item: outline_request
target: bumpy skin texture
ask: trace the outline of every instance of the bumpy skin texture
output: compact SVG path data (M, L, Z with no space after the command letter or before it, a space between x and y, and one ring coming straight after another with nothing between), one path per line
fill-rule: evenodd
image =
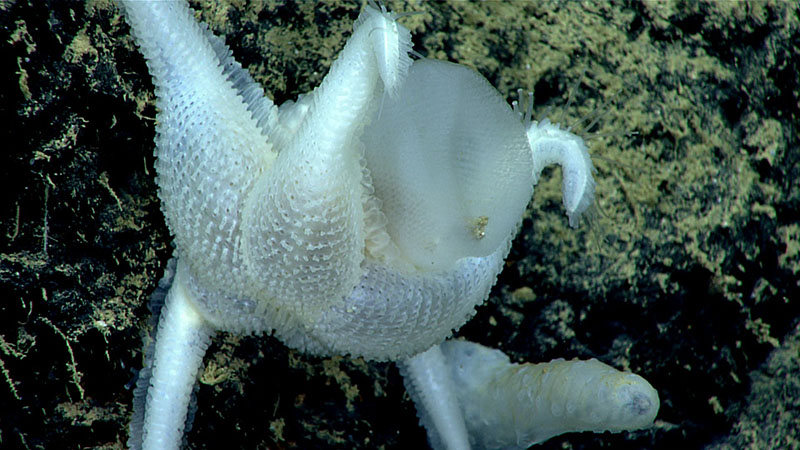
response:
M500 449L524 449L563 433L585 431L595 432L633 430L651 426L659 408L658 394L648 382L638 375L619 371L594 359L584 361L556 359L548 363L530 364L513 364L501 351L466 341L447 341L440 346L445 357L464 416L473 448Z
M155 336L154 352L137 384L135 410L129 445L153 450L179 447L191 390L213 330L247 333L272 332L289 346L317 354L348 354L375 359L392 359L412 355L437 344L474 314L474 307L484 301L501 268L532 190L532 161L524 127L499 94L475 72L453 64L421 61L410 65L410 34L384 9L369 5L355 23L354 33L318 89L278 110L230 55L223 42L196 23L186 3L125 1L122 6L156 84L158 113L156 167L164 215L176 241L176 271ZM407 128L398 140L363 139L367 129L395 125L394 109L412 118L431 109L421 87L454 100L435 117ZM444 179L453 195L444 197L409 188L433 184ZM416 150L417 167L400 171L404 158L396 158L396 152ZM377 183L370 168L389 170L380 174L393 183ZM443 225L436 232L428 231L432 223ZM465 119L478 120L474 128ZM385 100L387 115L380 115Z
M506 127L514 130L490 148L472 150L477 156L504 153L507 164L496 173L467 177L455 172L452 178L488 184L493 180L515 180L488 202L496 205L496 197L511 201L503 213L517 219L498 221L493 215L488 218L493 239L476 254L471 248L448 248L455 256L448 265L431 270L408 258L409 246L397 238L412 235L416 229L386 229L386 216L423 215L456 205L420 205L423 195L404 201L405 211L385 211L372 183L361 137L367 127L380 126L376 115L384 99L385 76L392 85L404 83L410 61L404 51L395 57L394 68L384 68L386 56L374 51L384 41L399 40L403 49L409 48L409 32L393 21L393 15L368 7L355 26L355 32L321 86L298 102L277 110L230 55L222 42L187 17L191 14L185 5L141 6L133 2L124 8L157 85L159 120L157 143L158 179L165 217L175 237L179 264L188 267L187 287L202 315L217 329L244 333L272 331L291 347L322 354L350 354L378 359L390 359L415 353L437 342L464 323L486 297L499 269L530 193L530 159L522 129L507 106L494 106ZM435 175L458 170L463 161L462 144L445 157L455 161ZM451 65L434 68L448 73L467 70ZM163 36L151 32L153 26L172 29ZM404 101L394 85L386 91ZM416 180L402 179L398 185L411 185ZM474 197L455 199L464 202L478 202ZM386 155L399 151L388 147Z
M194 21L187 5L175 2L125 2L125 11L157 87L159 115L156 143L158 181L164 213L177 247L175 273L144 374L138 382L130 445L134 448L178 448L182 436L191 388L214 330L244 333L272 332L289 346L317 354L348 354L375 359L408 358L404 371L434 445L467 449L469 440L487 447L524 446L570 430L634 428L638 425L618 417L623 409L608 381L617 373L596 362L556 364L535 376L531 365L515 371L472 349L468 357L446 361L436 345L473 315L475 306L485 301L506 256L535 183L544 166L557 162L565 167L565 203L573 225L593 199L592 165L584 144L574 135L566 139L558 126L543 138L528 114L515 113L485 79L468 68L431 59L410 63L410 35L387 10L368 5L355 24L354 33L318 89L278 109L231 56L224 43ZM547 382L547 371L563 372L564 383ZM645 408L649 424L657 408L657 399ZM432 347L436 358L414 356ZM519 423L517 416L534 417L533 423ZM569 150L563 142L580 144ZM554 412L563 404L567 414ZM455 343L442 349L464 347Z

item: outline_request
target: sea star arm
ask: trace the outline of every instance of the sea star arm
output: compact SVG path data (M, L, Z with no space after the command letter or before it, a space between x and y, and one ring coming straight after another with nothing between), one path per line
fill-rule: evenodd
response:
M178 269L168 293L158 321L153 355L148 355L149 364L142 371L137 387L136 396L147 395L143 400L143 409L135 411L130 427L129 447L133 449L177 449L182 439L191 394L207 348L214 330L203 318L193 304L192 295L185 282L186 273L179 261Z
M584 140L557 124L552 123L545 119L539 122L534 121L530 125L527 132L532 152L534 169L533 176L535 185L544 167L554 164L561 165L563 180L562 184L563 202L569 221L569 225L575 229L578 225L581 217L589 208L594 200L595 188L595 181L592 175L594 168L586 146Z
M619 371L594 359L584 361L556 359L548 363L534 364L514 364L500 351L465 341L447 341L440 346L449 368L454 391L458 396L471 441L475 448L515 448L524 449L563 433L580 431L615 432L645 428L651 425L659 409L658 394L648 382L638 375Z
M136 41L145 57L155 85L159 112L156 142L158 180L162 205L168 224L173 231L191 229L193 233L176 233L178 267L159 319L154 344L146 356L146 366L142 369L135 394L129 444L134 449L176 449L181 442L190 396L214 327L197 307L197 291L190 289L193 283L187 262L194 261L196 271L203 272L218 262L204 256L211 254L231 254L230 249L215 236L228 233L237 228L237 222L208 211L223 211L238 203L238 191L233 191L226 185L195 187L190 182L197 174L210 173L220 174L219 168L228 168L231 184L247 189L251 182L238 168L269 164L275 156L265 136L276 124L277 110L261 89L231 56L223 41L210 33L205 25L198 24L186 2L148 2L122 1L121 5ZM192 254L202 254L200 258L190 258ZM180 214L184 208L193 214ZM210 167L212 160L218 166Z
M450 370L440 345L435 345L428 350L398 362L398 366L403 377L407 392L415 403L420 422L426 429L431 446L436 449L459 450L470 450L467 429L454 384L451 380Z
M176 255L189 269L191 283L199 273L210 279L204 284L218 292L236 292L242 288L241 275L234 262L242 257L238 245L242 221L239 211L256 182L255 173L266 170L273 165L277 154L267 136L277 124L277 109L243 69L231 57L228 48L202 24L197 23L186 2L160 1L121 1L121 5L135 40L146 60L156 88L157 117L155 163L162 209L168 226L175 237ZM220 329L220 319L206 314L204 318Z
M596 183L593 177L595 170L584 139L571 132L569 128L565 128L545 118L540 121L532 120L533 94L530 93L527 100L527 108L517 101L513 102L513 107L526 127L526 132L530 147L533 164L533 185L537 184L540 176L545 167L555 164L560 165L562 169L562 183L563 203L571 227L577 228L583 214L587 212L594 201Z

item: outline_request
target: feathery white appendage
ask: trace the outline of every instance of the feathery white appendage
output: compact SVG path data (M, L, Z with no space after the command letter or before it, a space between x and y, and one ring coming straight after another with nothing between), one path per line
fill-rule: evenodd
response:
M320 86L309 94L298 97L297 101L288 101L279 107L280 132L275 141L278 148L283 147L289 138L297 133L310 111L327 108L317 114L318 120L326 123L328 119L359 117L358 113L365 108L375 106L371 101L379 78L382 83L380 89L392 98L396 97L407 76L412 60L408 53L412 51L412 43L410 31L396 21L398 15L370 0L354 24L354 32ZM330 91L339 97L332 105L326 105L316 99ZM347 120L335 120L334 123L347 123ZM344 133L333 131L334 136ZM367 123L355 123L362 127Z
M130 436L128 444L132 449L153 450L163 450L178 449L181 443L192 391L213 331L192 304L191 294L185 283L187 274L179 261L177 273L168 294L159 319L156 335L155 351L152 360L152 366L145 369L151 372L144 405L144 414L135 411L133 421L130 426ZM138 422L143 415L143 422Z
M371 111L376 111L383 92L388 92L394 97L405 80L412 62L408 53L412 46L410 31L396 22L396 14L368 4L359 16L354 25L354 32L319 87L297 102L311 106L304 118L306 129L319 130L320 137L328 139L319 145L324 148L343 145L352 150L363 150L351 145L354 135L360 133L372 119ZM295 106L289 106L288 112Z
M386 91L392 98L396 98L400 87L405 79L412 61L408 54L412 49L411 33L408 29L397 23L397 14L388 11L382 3L378 7L372 2L366 6L363 14L356 23L357 28L363 19L363 22L368 22L371 29L370 34L379 72Z
M415 404L420 422L427 430L430 443L433 448L439 450L470 450L468 436L462 413L453 389L453 384L443 354L437 344L426 351L398 362L398 366L404 378L404 383L408 392Z
M545 167L552 164L558 164L562 167L563 187L563 203L569 219L569 224L574 228L578 226L581 215L589 208L594 200L595 188L595 182L592 175L595 171L584 140L558 124L553 124L547 118L540 121L532 121L527 131L533 158L533 173L534 185L538 182L539 176Z
M477 448L525 448L563 433L586 431L601 432L608 431L615 432L645 428L651 425L659 409L658 394L647 381L638 375L619 371L594 359L586 361L557 359L548 363L534 364L512 364L504 353L474 343L463 341L448 341L440 345L451 371L454 388L458 395L472 444Z

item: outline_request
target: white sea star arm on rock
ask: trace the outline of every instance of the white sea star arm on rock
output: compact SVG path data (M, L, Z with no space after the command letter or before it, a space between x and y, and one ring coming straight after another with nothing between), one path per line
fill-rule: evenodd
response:
M564 433L581 431L612 432L641 429L652 425L659 408L658 394L646 380L635 374L619 371L594 359L585 361L557 359L548 363L532 364L514 364L500 351L469 342L454 340L443 343L440 347L450 370L453 391L457 393L473 448L499 449L525 448Z
M186 270L179 266L160 316L156 333L153 359L159 363L145 369L148 374L142 374L136 389L146 389L145 407L142 411L138 411L131 423L129 446L135 449L163 449L178 448L183 436L183 430L187 417L187 410L191 395L204 355L214 331L195 308L190 293L185 286Z
M435 345L428 350L398 362L398 366L403 377L407 392L415 403L420 422L426 429L431 446L435 449L458 450L470 450L467 429L454 384L451 379L450 370L439 345Z

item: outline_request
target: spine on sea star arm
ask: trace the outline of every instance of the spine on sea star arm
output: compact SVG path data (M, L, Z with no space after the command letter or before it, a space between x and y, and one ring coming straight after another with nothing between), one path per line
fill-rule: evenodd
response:
M646 380L635 374L619 371L594 359L586 361L557 359L548 363L534 364L512 364L506 355L499 351L466 341L450 341L440 345L448 363L472 444L477 448L525 448L563 433L586 431L601 432L608 431L615 432L645 428L651 425L659 408L658 394Z

